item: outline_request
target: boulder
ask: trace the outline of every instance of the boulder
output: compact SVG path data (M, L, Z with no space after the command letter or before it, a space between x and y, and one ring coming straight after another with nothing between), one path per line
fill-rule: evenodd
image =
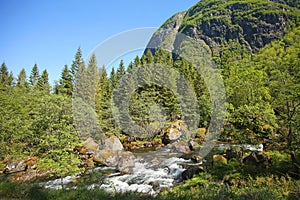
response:
M114 136L112 136L110 137L105 139L102 146L101 145L101 149L109 149L114 153L118 153L116 152L124 150L124 148L118 137Z
M102 149L96 152L96 155L95 153L94 157L96 160L100 160L104 161L104 163L108 166L115 166L113 167L117 166L118 158L118 152L112 152L111 149L107 148L103 149Z
M182 176L182 180L187 180L193 178L194 175L204 171L203 167L201 166L189 166L184 172L183 170Z
M113 154L106 159L105 160L105 164L108 166L112 167L116 167L118 165L119 159L119 155L117 154Z
M98 150L99 149L99 145L93 138L89 138L82 143L83 148L87 150L88 151L92 151L94 152Z
M167 129L167 130L164 135L163 138L162 142L165 144L168 144L177 140L182 136L182 134L178 129L174 128L171 128Z
M182 141L179 141L175 142L171 144L168 145L169 148L173 151L179 153L187 154L191 153L190 145L186 142Z
M83 147L78 150L80 154L85 153L81 156L84 161L87 167L93 167L93 164L100 165L106 165L112 167L116 167L120 172L125 174L128 173L132 173L135 157L132 152L124 151L124 148L118 137L112 135L111 137L104 139L100 145L93 139L89 138L83 143ZM82 151L82 149L86 149L86 151Z
M170 126L171 127L166 130L162 139L163 144L165 144L165 145L176 141L180 139L184 134L184 133L187 129L186 125L183 120L177 120L177 121L171 124Z
M125 151L120 153L118 159L117 170L124 174L132 173L135 165L134 159L135 161L135 157L133 153L129 151Z

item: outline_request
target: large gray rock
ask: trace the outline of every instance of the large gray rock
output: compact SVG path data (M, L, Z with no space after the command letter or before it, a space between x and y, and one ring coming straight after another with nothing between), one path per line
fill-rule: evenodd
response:
M126 151L124 151L124 148L118 137L114 136L111 136L111 137L104 139L100 145L93 139L89 138L83 143L83 147L87 150L87 153L94 163L97 163L104 164L111 167L116 167L120 172L125 174L130 173L132 173L132 170L135 165L134 163L135 157L132 152Z
M176 34L177 34L179 29L186 14L185 10L184 12L181 12L174 15L168 20L154 33L149 42L145 51L146 54L148 50L151 50L153 54L155 52L154 51L160 48L162 48L169 51L173 51L174 49L174 42L176 38Z
M117 153L119 151L123 151L124 149L124 148L118 137L114 136L112 136L110 137L105 139L103 144L102 149L110 149L113 153Z
M179 141L175 142L170 144L169 143L167 147L171 149L174 152L180 153L187 154L191 153L191 150L188 143L183 141Z
M117 171L118 170L122 173L128 174L126 173L132 173L133 171L134 165L135 167L135 161L134 163L135 158L134 154L132 152L128 151L124 152L121 152L119 155L119 159L117 167Z
M82 145L83 147L89 151L94 151L94 152L98 150L99 150L99 145L93 138L89 138L83 142Z
M118 171L119 171L124 174L131 173L133 172L133 169L135 165L134 159L135 161L135 157L133 153L129 151L119 151L116 153L113 152L109 150L108 149L105 153L104 150L101 156L103 156L106 165L112 167L116 167Z

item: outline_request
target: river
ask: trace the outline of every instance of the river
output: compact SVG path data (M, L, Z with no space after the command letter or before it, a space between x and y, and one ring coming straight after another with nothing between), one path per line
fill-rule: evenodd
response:
M94 189L99 188L111 192L137 192L155 195L161 191L172 187L182 181L182 174L186 167L190 165L200 165L204 163L194 163L189 159L180 158L181 154L171 152L171 150L167 148L163 148L155 151L137 152L134 153L136 157L135 162L135 166L132 174L125 174L123 175L116 171L116 169L111 167L99 167L89 171L89 175L86 175L85 179L91 178L93 174L102 174L95 178L91 181L87 181L87 189ZM74 177L68 176L63 179L59 179L48 181L41 184L46 188L53 189L60 189L63 187L70 189L76 189L76 186L69 187L68 185L73 182L75 178L83 178L81 177ZM229 148L233 146L239 146L252 151L263 151L262 145L239 145L217 144L216 149L222 150L225 148Z

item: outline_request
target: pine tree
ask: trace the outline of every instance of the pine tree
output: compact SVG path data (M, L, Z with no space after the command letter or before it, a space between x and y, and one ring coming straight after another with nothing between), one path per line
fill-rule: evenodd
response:
M127 72L130 73L133 69L134 65L132 61L131 61L128 66L127 68Z
M110 74L110 81L113 89L114 87L115 89L117 82L118 82L116 73L114 67L113 67Z
M67 65L65 65L61 74L61 79L60 77L59 83L57 89L57 93L60 94L64 94L70 96L72 95L73 88L72 83L72 76Z
M116 73L116 77L118 81L123 77L126 73L124 62L122 59L119 64L119 67Z
M72 81L73 87L75 90L76 81L78 73L84 71L85 67L85 64L82 57L82 52L80 47L78 47L77 52L76 52L74 60L72 61L71 70L70 70L72 77Z
M154 63L154 58L152 52L149 50L148 49L146 56L147 54L147 63L150 64Z
M51 87L49 83L49 79L47 70L44 70L42 73L42 74L39 78L36 85L37 90L41 91L46 94L49 94L50 92Z
M141 65L146 65L148 61L147 60L147 56L144 54L143 54L140 60Z
M107 76L107 72L104 66L100 69L99 74L99 78L96 91L96 110L101 128L105 133L108 132L113 132L114 126L114 121L112 116L111 103L112 89L110 81Z
M134 66L135 67L139 67L141 65L141 61L138 55L137 55L134 60L134 64L133 62Z
M85 89L88 91L87 95L89 99L88 100L89 105L93 105L94 108L95 101L95 97L96 89L98 78L98 71L97 60L95 54L93 54L90 59L88 64L86 72L87 74L86 78L86 82L87 84Z
M20 72L17 79L17 86L22 87L28 87L28 83L26 79L27 79L27 77L25 69L23 68Z
M13 73L11 72L10 71L9 76L7 82L8 87L9 86L11 86L15 85L14 80Z
M30 86L35 87L39 78L40 74L39 76L39 70L37 64L33 64L35 65L33 67L29 78Z
M96 56L93 54L90 59L87 68L82 70L79 70L77 74L75 89L73 92L73 106L76 110L73 110L74 115L74 119L76 126L77 130L83 139L90 137L97 139L101 139L100 129L97 117L95 110L95 101L96 89L98 78L98 69L97 65Z
M9 74L8 69L5 63L3 62L0 69L0 85L5 86L12 86L13 84L13 77L12 73L10 73Z

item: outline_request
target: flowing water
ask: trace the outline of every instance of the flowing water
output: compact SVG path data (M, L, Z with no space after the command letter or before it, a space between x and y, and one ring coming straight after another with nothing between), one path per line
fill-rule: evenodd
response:
M93 189L98 188L113 192L136 192L145 193L153 195L157 194L165 188L170 188L179 183L182 178L182 173L185 169L182 166L197 165L201 165L202 163L195 164L190 160L180 158L180 154L172 152L167 148L163 148L156 151L138 152L134 153L136 157L135 162L135 166L132 174L127 174L123 175L116 171L116 169L111 167L102 167L91 170L87 177L79 177L86 179L84 180L90 179L87 185L87 189ZM58 179L47 182L43 184L46 188L57 189L61 189L64 184L66 188L72 189L76 189L76 185L68 188L69 183L73 182L74 178L69 176L62 179ZM215 147L220 150L233 146L239 146L249 150L260 151L262 150L262 145L237 145L220 144ZM97 178L97 173L98 171L100 175Z
M165 188L170 188L180 182L182 173L185 169L181 166L196 165L190 160L179 158L180 155L176 153L172 153L169 149L164 148L156 151L152 151L135 153L136 158L135 161L135 166L132 174L128 174L122 175L114 170L114 168L103 167L94 169L93 171L101 171L103 175L108 171L107 175L99 177L99 181L95 181L87 186L87 189L91 189L98 188L103 189L107 191L118 192L139 192L154 195L158 193ZM66 185L73 181L74 177L67 176L63 180L59 179L46 182L44 185L46 188L57 189L62 188L62 185ZM76 189L76 186L72 188Z

